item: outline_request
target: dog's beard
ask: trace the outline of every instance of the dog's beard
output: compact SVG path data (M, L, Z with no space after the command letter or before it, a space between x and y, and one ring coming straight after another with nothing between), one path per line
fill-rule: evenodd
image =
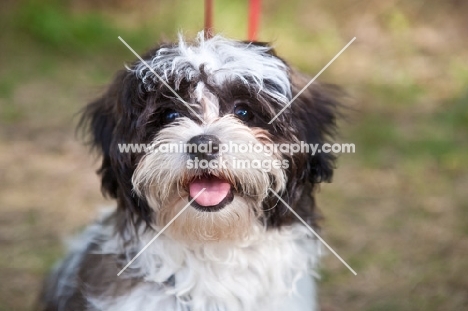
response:
M227 152L221 154L222 160L227 163L226 167L208 168L187 168L188 154L180 152L176 153L148 152L140 161L134 173L132 180L135 192L140 196L144 196L149 205L156 211L156 226L161 227L169 223L189 202L190 197L189 184L201 176L211 176L230 183L233 194L233 200L221 209L214 211L201 211L190 206L169 226L166 232L178 239L192 241L229 240L237 240L247 238L256 225L261 225L260 220L263 214L262 202L268 194L270 188L277 192L282 191L286 183L286 176L283 169L270 166L270 170L256 169L241 169L233 167L233 161L266 161L281 160L282 156L278 153L270 155L262 153ZM222 144L227 144L231 141L235 144L269 144L273 142L266 131L258 128L249 128L232 116L225 116L212 120L209 124L200 125L187 118L182 118L172 125L162 129L155 137L153 145L155 149L164 144L179 144L188 142L192 137L203 134L217 136Z

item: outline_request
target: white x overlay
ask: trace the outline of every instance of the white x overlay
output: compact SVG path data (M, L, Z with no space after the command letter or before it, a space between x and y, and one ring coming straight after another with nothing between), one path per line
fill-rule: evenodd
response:
M159 231L157 235L150 240L134 257L133 259L129 261L127 265L116 275L119 276L138 258L155 240L173 223L189 206L190 206L192 202L206 190L206 188L203 188L185 207L178 212L176 216Z
M268 189L288 208L305 226L315 235L317 239L325 245L342 263L355 275L357 275L357 274L340 256L322 239L300 216L282 199L275 191L270 188Z
M165 85L181 102L185 104L190 111L201 120L202 123L206 124L206 123L179 94L164 81L148 64L126 41L119 36L118 38L141 62ZM185 211L206 188L203 188L185 207L178 212L176 216L159 231L156 236L151 239L128 263L116 276L119 276L143 253L166 229ZM323 239L286 203L275 191L270 188L268 189L298 218L316 237L320 241L355 275L358 275ZM322 73L352 44L356 37L355 37L314 77L313 79L295 95L290 102L274 117L271 120L268 124L270 124L294 102L318 77Z
M356 38L355 36L345 47L340 50L331 61L329 61L325 67L323 67L321 71L312 78L310 82L297 93L289 102L279 113L272 118L268 124L270 124L290 106L314 81L335 61L353 42Z

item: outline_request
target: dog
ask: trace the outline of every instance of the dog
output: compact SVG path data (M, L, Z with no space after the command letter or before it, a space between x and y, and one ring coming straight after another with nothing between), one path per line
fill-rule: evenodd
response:
M56 267L46 281L41 296L39 310L98 310L127 311L156 310L205 311L268 310L309 311L318 309L316 288L317 266L320 255L320 243L289 207L311 227L318 229L321 215L316 205L315 195L319 183L331 181L335 165L336 156L329 153L286 152L280 148L272 148L271 153L221 149L221 145L265 146L287 144L323 144L332 141L336 130L339 102L335 86L315 83L301 92L309 79L285 63L268 43L230 40L218 34L207 39L202 31L193 41L187 41L180 35L178 42L161 44L118 73L107 91L83 110L80 126L90 133L92 147L102 155L102 165L98 171L104 194L116 200L117 208L86 229L71 245L68 256ZM193 150L178 152L124 152L118 147L124 144L146 144L158 149L165 144L186 144L197 147L209 144L210 150ZM234 161L274 163L270 166L233 167ZM202 160L224 162L203 167ZM148 247L126 268L122 270L144 247ZM282 111L294 97L292 104Z

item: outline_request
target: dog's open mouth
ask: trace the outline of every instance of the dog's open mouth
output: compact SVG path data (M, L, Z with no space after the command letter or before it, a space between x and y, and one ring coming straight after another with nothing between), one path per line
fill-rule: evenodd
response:
M211 175L205 175L197 177L189 183L189 201L191 201L195 196L196 198L191 205L200 211L209 212L217 211L223 208L228 204L231 203L234 197L231 184L227 180ZM197 196L204 187L205 189L197 198Z

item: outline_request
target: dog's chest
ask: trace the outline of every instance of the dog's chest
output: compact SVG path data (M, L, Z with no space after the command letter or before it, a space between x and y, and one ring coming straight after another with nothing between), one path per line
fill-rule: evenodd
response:
M296 291L289 293L276 293L273 291L262 296L257 296L259 289L253 289L251 280L246 280L244 284L238 283L234 288L222 283L207 284L213 290L203 291L195 291L188 295L184 295L178 296L170 291L167 292L163 289L155 284L148 283L142 284L123 296L99 300L92 303L93 307L99 310L126 311L157 311L161 310L178 311L284 311L312 311L317 310L316 301L316 291L314 281L310 275L306 275L299 278L295 284ZM216 292L221 293L221 296L212 296Z
M311 269L317 258L316 243L309 238L302 228L297 227L277 232L264 233L249 243L234 246L225 244L201 247L197 249L188 249L168 239L156 240L141 257L137 264L144 273L145 281L137 284L123 295L109 299L90 299L93 305L100 310L134 311L149 310L219 311L279 310L304 311L315 310L315 288Z

